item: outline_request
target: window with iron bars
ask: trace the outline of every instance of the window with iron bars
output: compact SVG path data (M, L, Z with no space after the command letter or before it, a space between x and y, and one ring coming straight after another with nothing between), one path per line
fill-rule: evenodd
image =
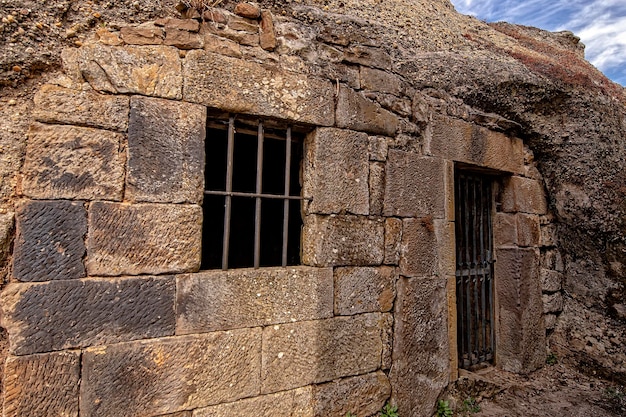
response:
M202 260L201 269L227 269L234 268L296 265L300 263L300 235L302 226L300 173L303 148L302 133L295 132L293 128L278 125L269 121L251 120L231 115L226 119L211 119L207 120L203 237Z

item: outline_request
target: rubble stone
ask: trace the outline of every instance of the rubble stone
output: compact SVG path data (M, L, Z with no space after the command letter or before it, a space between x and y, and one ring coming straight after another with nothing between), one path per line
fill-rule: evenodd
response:
M270 11L264 10L260 14L261 18L259 26L259 32L260 38L259 40L261 48L268 51L273 51L277 46L277 42L276 35L274 27L273 19Z
M137 27L128 26L120 28L121 37L126 44L135 45L159 45L163 43L163 29L156 27Z
M239 3L235 6L234 13L245 18L252 19L258 19L261 15L261 10L258 4L246 2L241 2L243 3Z

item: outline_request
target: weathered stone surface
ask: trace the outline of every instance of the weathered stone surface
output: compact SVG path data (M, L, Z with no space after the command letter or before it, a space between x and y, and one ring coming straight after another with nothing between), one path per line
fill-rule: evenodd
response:
M250 327L332 317L333 313L333 277L331 268L292 267L286 268L243 269L228 271L214 271L178 276L177 281L177 334L199 333L245 327Z
M45 417L56 416L79 417L78 397L80 374L80 352L62 352L47 354L18 357L9 357L6 362L4 370L6 376L4 382L4 417Z
M375 161L384 162L387 160L388 148L388 144L389 138L380 136L370 136L369 139L368 149L370 161Z
M500 325L495 327L499 333L497 338L498 344L496 351L496 362L504 369L511 372L530 372L542 366L546 358L545 330L543 316L543 305L541 295L541 284L539 274L539 252L535 249L509 249L496 249L495 275L497 284L496 289L499 311L497 315Z
M544 317L546 330L552 330L556 327L558 316L554 314L546 314Z
M133 45L159 45L163 43L163 29L156 27L137 27L127 26L120 29L121 38L123 39L125 43Z
M395 282L397 278L397 273L394 267L347 267L343 268L336 268L334 273L335 315L350 315L368 312L386 312L391 310L395 297Z
M85 263L89 275L125 275L191 272L198 270L200 263L202 212L201 206L170 204L139 204L131 205L100 202L93 202L89 210L89 233L87 241L87 256Z
M305 217L302 242L302 264L317 266L368 265L381 265L384 255L384 224L381 220L355 216L328 216L310 215Z
M356 92L350 88L341 86L339 92L337 104L336 122L338 127L390 136L395 136L399 123L397 116L387 110L383 109L379 104L368 99L362 94Z
M188 411L184 411L173 413L163 414L157 417L192 417L192 413L194 413L190 410Z
M493 236L495 247L517 245L518 238L517 223L517 219L515 214L503 213L496 213L493 222Z
M237 58L241 58L242 54L240 46L238 43L207 32L204 36L204 46L205 50L219 54Z
M88 349L83 354L80 405L81 415L105 417L156 415L203 407L224 402L230 402L243 398L258 395L261 357L261 329L254 328L192 336L185 336L119 344Z
M258 19L261 15L261 10L258 4L246 2L242 2L235 5L234 13L245 18L254 19Z
M547 206L541 183L535 180L514 176L505 178L502 194L502 206L501 210L505 212L518 212L541 215L547 213Z
M562 294L559 292L552 294L546 294L542 295L543 305L543 310L544 314L561 312L563 309L564 303Z
M8 212L0 214L0 278L3 282L7 282L8 280L6 276L8 274L7 259L12 248L15 214L12 212Z
M383 211L384 203L385 179L385 163L373 162L369 166L369 193L370 197L369 200L370 206L369 211L371 216L381 216Z
M542 251L542 258L541 263L543 267L555 270L555 271L562 272L564 271L564 265L563 258L559 250L555 249L550 250Z
M271 417L312 417L317 415L313 413L313 409L312 386L292 390L245 399L230 403L224 404L198 409L193 412L193 417L221 417L244 416Z
M407 219L403 220L402 242L400 260L400 274L405 276L414 277L419 276L424 277L455 272L455 263L454 223L443 220L434 220L429 217L417 219Z
M3 322L10 335L10 352L20 355L109 343L114 343L143 338L166 336L174 334L175 324L174 302L175 294L175 282L173 277L147 277L141 278L97 279L73 280L36 284L11 284L3 291Z
M368 145L368 138L366 134L352 131L329 128L319 128L307 137L305 144L303 195L314 199L306 206L309 213L331 214L336 213L369 214L369 188L368 184L369 166L367 149Z
M166 36L163 44L176 47L180 49L196 49L203 48L204 44L204 37L197 33L193 33L186 30L183 30L171 28L166 30Z
M455 161L469 163L502 171L520 174L524 172L524 164L523 141L517 138L511 138L499 133L466 122L445 117L436 117L432 125L432 135L431 140L427 142L425 149L427 154Z
M386 70L391 69L392 63L391 57L383 49L379 48L361 45L353 45L344 52L344 60L347 62L373 67L380 68Z
M434 218L444 218L446 212L445 173L445 165L443 160L437 158L425 157L409 152L393 150L389 150L386 177L384 211L384 216L417 217L430 216Z
M23 173L23 186L24 194L30 197L41 199L82 199L89 200L98 199L121 200L123 187L124 165L124 153L120 151L123 135L107 131L89 128L55 125L45 125L37 123L30 127Z
M36 94L34 98L35 108L32 116L39 121L49 123L70 124L121 131L126 131L128 125L129 99L124 96L106 95L97 93L91 90L76 90L60 87L55 85L45 84Z
M456 278L455 274L447 277L446 293L448 306L448 334L450 358L450 381L456 381L459 376L458 338L457 321L458 317L457 309Z
M172 18L168 18L164 23L166 30L172 29L179 30L183 30L191 32L198 32L200 29L200 23L196 20L192 18L182 19Z
M540 273L541 281L541 287L542 291L547 292L554 292L562 290L563 277L562 273L554 270L546 269L542 268Z
M314 408L316 417L345 416L350 412L354 415L371 416L377 415L378 411L381 410L391 393L391 388L387 376L379 371L374 373L348 378L319 385L313 387Z
M238 16L230 15L228 18L228 27L233 30L251 33L257 33L259 30L259 22L255 20L242 17Z
M264 10L261 13L261 19L259 25L260 45L263 49L268 51L272 51L276 48L277 44L276 34L274 27L273 19L270 11Z
M182 98L182 78L180 58L176 49L165 46L107 46L100 44L91 44L81 47L76 54L67 56L74 58L74 62L68 62L70 67L77 67L84 78L95 90L111 93L132 94L138 94L176 99Z
M540 242L541 234L539 222L539 217L536 215L531 215L520 213L517 216L517 231L518 235L517 242L519 246L526 247L538 246Z
M200 203L203 199L205 150L204 144L206 133L206 108L195 104L176 102L160 99L136 96L131 99L130 119L128 137L128 168L126 192L126 198L132 201Z
M448 330L448 309L446 292L447 278L418 278L401 278L398 282L398 293L395 308L395 321L393 363L390 374L390 378L393 389L393 399L403 414L415 417L430 417L433 413L437 399L443 388L447 385L450 372Z
M555 224L548 224L544 225L541 225L541 246L546 247L553 247L557 246L558 241L557 234L557 228Z
M203 51L190 51L186 57L184 67L185 82L183 99L231 112L276 117L323 126L330 126L334 124L334 89L329 81L308 77L300 74L283 71L275 67L269 67L253 62L241 60Z
M395 95L400 95L402 88L400 79L396 76L388 72L362 66L360 69L360 84L363 89L378 92L387 93Z
M385 223L384 264L393 265L398 265L400 260L400 256L402 233L402 220L394 218L385 219Z
M82 260L86 251L84 240L87 230L87 212L82 203L66 201L29 201L19 207L17 211L16 224L17 234L14 246L13 267L13 276L21 281L45 281L59 279L70 279L84 277L86 273Z
M382 316L382 337L383 347L381 363L381 369L386 370L390 369L392 365L393 339L394 325L394 317L392 313L383 313Z
M380 367L382 347L381 330L381 316L378 312L369 314L287 324L264 328L261 379L263 393L270 393L322 382L330 381L341 377L361 374L374 371Z
M111 33L108 29L103 27L96 30L95 34L95 38L101 43L105 45L114 46L118 46L124 44L124 43L120 38L117 33Z

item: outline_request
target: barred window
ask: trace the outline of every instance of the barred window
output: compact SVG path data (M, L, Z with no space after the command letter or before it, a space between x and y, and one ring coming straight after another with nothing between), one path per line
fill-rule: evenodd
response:
M238 116L230 116L227 120L211 119L207 122L203 240L202 269L206 269L296 265L300 263L300 235L302 227L300 165L303 149L302 135L293 131L292 127L284 127L268 121L251 121Z

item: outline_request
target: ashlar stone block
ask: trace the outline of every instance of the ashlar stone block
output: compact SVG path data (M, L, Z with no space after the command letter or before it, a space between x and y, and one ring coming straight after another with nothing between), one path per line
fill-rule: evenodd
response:
M244 269L227 271L215 271L177 276L177 334L201 333L210 331L259 326L333 317L333 277L331 268L291 267L281 268Z
M380 313L370 313L368 314L278 325L263 329L263 347L261 377L263 394L291 389L314 383L328 382L338 378L372 372L380 367L382 348L381 328L382 322Z
M515 214L505 213L496 213L493 222L493 236L495 247L517 245L518 240L517 223L517 219Z
M402 85L400 80L397 76L387 72L364 66L360 66L360 84L363 89L378 92L392 94L398 96L402 91Z
M17 211L16 222L17 233L14 246L13 263L13 276L21 281L46 281L51 280L80 278L86 275L85 269L82 260L86 251L84 240L87 230L87 212L82 202L58 201L29 201L19 207Z
M539 250L529 248L502 248L496 250L495 274L496 280L495 290L497 297L499 310L497 316L499 321L496 356L496 362L504 369L511 372L522 373L530 372L542 366L545 361L546 352L545 333L539 264Z
M389 150L386 177L384 209L382 213L386 216L413 217L421 217L430 216L436 218L444 218L446 214L446 184L445 177L446 167L444 161L438 158L424 157L414 153L396 150Z
M448 383L450 370L448 330L447 277L439 278L401 278L398 282L398 293L395 308L395 321L393 363L390 373L390 378L393 389L392 399L396 402L403 414L418 417L429 417L433 414L437 399L441 392Z
M350 315L368 312L386 312L391 310L395 297L395 282L397 278L397 273L394 267L346 267L334 269L335 314L342 315Z
M329 128L318 128L308 136L305 143L303 195L313 199L307 206L307 211L311 213L331 214L336 213L369 214L369 193L368 182L369 174L368 145L368 134L351 131Z
M519 246L526 247L532 247L540 245L541 233L539 220L539 216L530 214L519 213L516 215L517 219L517 231L518 235L517 242Z
M128 137L128 168L126 192L126 198L132 201L186 203L200 203L203 197L205 152L204 143L206 132L206 107L197 105L154 98L136 96L131 99L130 118Z
M500 133L459 120L446 117L436 117L432 125L432 135L430 141L427 141L426 150L427 154L453 161L468 163L501 171L519 174L524 173L524 162L523 141L518 138L512 138Z
M182 69L180 57L176 48L165 46L109 46L96 43L83 46L74 54L66 54L67 60L63 65L76 69L93 88L98 91L116 94L137 94L175 99L182 99Z
M191 336L184 336L126 343L87 349L83 354L80 399L81 416L94 417L114 417L123 416L136 417L171 413L234 401L259 394L261 353L261 329L253 328Z
M26 196L39 199L81 199L88 200L101 199L118 201L122 199L125 156L121 149L124 135L109 131L63 125L47 125L35 123L29 129L26 153L23 169L23 189Z
M384 222L380 219L372 219L360 216L352 216L348 215L334 216L307 215L304 220L302 254L302 264L317 266L370 265L380 265L384 257Z
M412 277L424 277L435 275L453 274L455 269L455 256L454 223L443 220L434 220L430 216L418 219L403 219L403 228L400 258L400 275Z
M359 376L346 378L340 380L318 385L313 387L314 416L318 417L339 416L345 416L349 413L357 413L364 416L374 416L381 410L391 393L391 386L387 377L383 372L380 371Z
M196 271L200 268L202 223L202 210L200 206L175 204L122 204L102 202L95 202L90 205L88 218L89 228L85 265L89 275L103 275L107 276L191 272Z
M369 168L370 170L369 175L369 184L370 206L370 215L374 216L378 216L382 215L384 203L385 164L380 162L371 162Z
M384 109L377 103L368 99L363 95L347 87L341 86L339 92L336 115L336 123L338 127L395 137L399 124L399 120L397 116L387 110Z
M74 90L54 85L46 84L39 89L34 98L35 107L32 116L38 121L49 123L68 124L106 129L125 132L128 126L129 98L124 96L100 94L92 90Z
M531 214L546 214L547 210L547 205L543 190L542 184L536 180L515 176L505 178L501 198L502 208L500 209L504 212L519 212Z
M136 278L66 280L35 284L11 284L2 292L3 326L8 330L11 354L21 355L101 344L120 342L137 339L173 335L175 327L174 301L175 295L175 282L173 277L144 277Z
M198 50L187 53L184 64L184 100L197 103L231 112L275 117L322 126L332 126L334 122L334 89L330 82L296 73L288 72L275 67L268 67L258 63Z
M59 352L46 354L16 357L10 356L6 361L4 368L4 417L43 417L56 416L79 417L79 404L78 399L80 375L80 352Z
M395 218L387 218L385 221L385 245L384 264L389 265L398 265L400 258L402 231L402 220Z

